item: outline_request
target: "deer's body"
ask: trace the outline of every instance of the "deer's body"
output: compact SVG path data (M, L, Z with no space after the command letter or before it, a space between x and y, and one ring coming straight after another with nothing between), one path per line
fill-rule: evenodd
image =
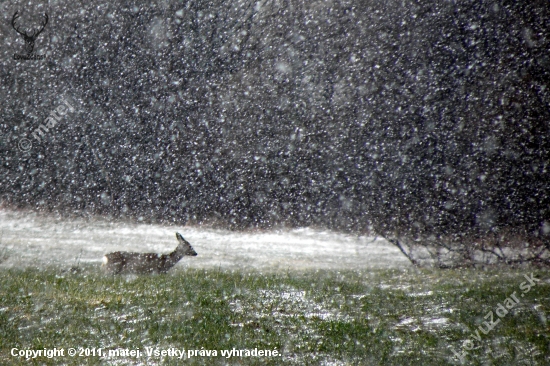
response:
M171 268L180 260L185 256L196 256L197 254L190 244L179 233L175 233L180 245L170 254L145 253L127 252L114 252L105 255L103 259L103 266L108 273L117 274L142 274L165 273Z

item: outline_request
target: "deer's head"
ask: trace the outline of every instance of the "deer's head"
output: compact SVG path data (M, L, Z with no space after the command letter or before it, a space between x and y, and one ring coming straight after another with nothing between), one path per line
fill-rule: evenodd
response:
M34 48L34 43L37 38L44 29L48 22L49 18L46 12L44 15L45 19L41 24L41 28L37 30L33 30L31 34L27 34L27 32L22 32L15 24L17 19L19 18L18 11L16 11L13 16L11 23L16 32L23 36L25 43L25 49L27 54L31 54Z

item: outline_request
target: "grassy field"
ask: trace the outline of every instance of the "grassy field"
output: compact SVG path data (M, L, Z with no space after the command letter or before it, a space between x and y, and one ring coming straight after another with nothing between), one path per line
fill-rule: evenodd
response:
M170 365L181 364L214 365L433 365L460 364L453 351L463 355L465 364L484 365L550 365L550 272L534 271L535 284L524 294L527 271L421 270L398 271L384 270L361 272L319 272L272 274L215 270L181 270L158 276L104 276L95 268L86 268L75 274L52 268L40 270L0 270L0 364L133 365ZM55 358L39 357L30 360L10 354L19 350L64 348L64 355ZM277 350L277 356L221 356L221 350ZM159 350L185 349L183 360L171 355L147 355L147 347ZM105 355L108 350L140 350L141 356ZM91 353L101 347L103 356L78 356L80 346ZM491 310L498 324L480 329ZM511 306L507 313L500 318L497 313L499 303ZM69 347L77 348L77 357L67 356ZM186 350L198 350L191 358ZM514 293L518 303L509 300Z

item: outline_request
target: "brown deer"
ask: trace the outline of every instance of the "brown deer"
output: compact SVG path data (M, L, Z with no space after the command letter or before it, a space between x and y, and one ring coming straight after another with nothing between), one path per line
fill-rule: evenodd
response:
M197 254L190 244L183 238L181 234L175 233L180 245L170 254L145 253L129 252L115 252L107 254L103 257L103 266L106 272L113 274L142 274L165 273L185 256L197 256Z

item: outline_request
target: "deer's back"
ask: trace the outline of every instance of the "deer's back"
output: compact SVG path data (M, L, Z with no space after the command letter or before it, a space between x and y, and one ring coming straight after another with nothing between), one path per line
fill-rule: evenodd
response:
M103 259L103 264L107 272L115 274L131 273L133 274L162 273L167 271L166 264L166 255L162 255L154 253L117 252L113 252L105 255Z

